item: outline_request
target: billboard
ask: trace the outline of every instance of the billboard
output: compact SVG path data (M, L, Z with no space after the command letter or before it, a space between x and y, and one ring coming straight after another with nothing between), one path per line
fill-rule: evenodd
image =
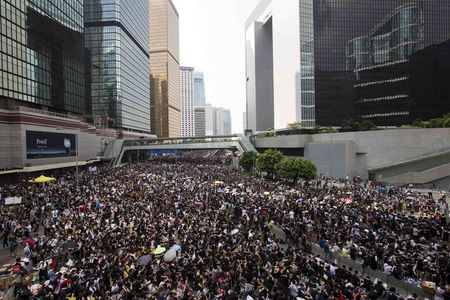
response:
M72 157L76 156L76 135L74 134L51 132L32 131L26 130L26 149L27 159L41 159L45 158L68 157Z

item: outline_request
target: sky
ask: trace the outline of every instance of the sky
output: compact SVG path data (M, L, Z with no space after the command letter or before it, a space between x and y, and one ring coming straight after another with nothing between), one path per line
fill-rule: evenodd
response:
M206 95L206 101L216 107L223 107L231 110L232 118L232 133L243 133L243 123L242 114L245 110L246 105L245 74L245 21L260 0L172 0L180 14L180 65L193 67L198 71L204 71Z

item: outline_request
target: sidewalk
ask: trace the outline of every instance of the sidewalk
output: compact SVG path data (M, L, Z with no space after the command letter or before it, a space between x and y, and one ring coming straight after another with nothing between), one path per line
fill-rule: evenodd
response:
M8 248L0 248L0 267L6 264L10 264L15 262L15 258L10 255L9 250ZM23 245L19 245L18 247L17 256L18 257L23 257Z

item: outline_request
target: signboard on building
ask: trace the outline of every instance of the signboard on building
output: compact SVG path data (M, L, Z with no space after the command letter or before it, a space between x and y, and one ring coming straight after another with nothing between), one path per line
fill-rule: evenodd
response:
M32 131L26 130L26 149L27 159L41 159L45 158L66 157L72 157L76 156L76 135L72 134L55 132L50 132Z

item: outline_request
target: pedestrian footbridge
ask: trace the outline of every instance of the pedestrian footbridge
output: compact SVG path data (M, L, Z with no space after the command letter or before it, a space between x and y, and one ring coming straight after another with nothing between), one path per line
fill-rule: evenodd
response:
M215 150L222 149L229 150L241 153L252 151L257 151L246 135L230 135L228 136L193 137L185 138L162 138L150 139L128 140L118 140L108 146L103 157L104 160L111 160L111 166L118 166L123 163L135 160L138 160L146 154L153 150L167 151L176 150Z

